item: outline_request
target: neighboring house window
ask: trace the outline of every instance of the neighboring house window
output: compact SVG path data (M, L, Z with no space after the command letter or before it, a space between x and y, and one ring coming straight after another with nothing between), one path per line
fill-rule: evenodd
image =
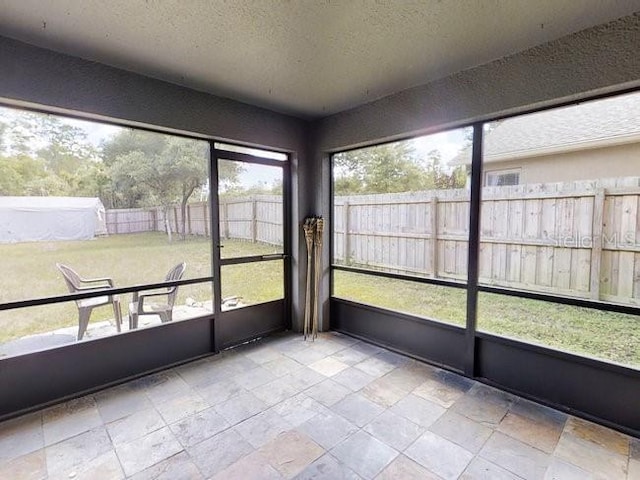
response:
M485 182L485 186L512 186L520 184L520 170L504 170L500 171L486 172Z

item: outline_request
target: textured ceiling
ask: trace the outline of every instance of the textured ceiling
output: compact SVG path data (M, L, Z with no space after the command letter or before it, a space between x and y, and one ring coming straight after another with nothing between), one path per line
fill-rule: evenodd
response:
M488 62L582 29L627 15L640 9L640 0L400 0L394 1L234 0L0 0L0 34L34 44L204 91L307 118L321 117Z

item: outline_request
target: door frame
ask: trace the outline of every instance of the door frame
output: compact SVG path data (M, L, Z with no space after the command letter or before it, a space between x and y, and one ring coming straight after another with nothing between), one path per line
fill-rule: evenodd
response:
M276 331L291 329L291 184L290 154L285 160L279 160L217 148L214 141L210 141L211 213L212 259L214 312L213 339L214 353ZM218 160L227 160L250 164L277 167L282 169L283 221L283 243L282 254L264 255L255 255L222 259L221 255L219 182ZM284 298L226 311L222 311L221 272L223 266L260 262L267 261L283 261Z

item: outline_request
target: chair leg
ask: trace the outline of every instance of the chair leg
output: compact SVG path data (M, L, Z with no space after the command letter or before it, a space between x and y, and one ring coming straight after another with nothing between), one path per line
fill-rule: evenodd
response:
M137 329L138 327L138 314L134 312L130 312L128 317L129 319L129 328L130 330Z
M118 299L113 299L112 304L116 323L117 331L119 334L121 331L122 316L121 312L120 303Z
M77 338L78 341L82 339L87 329L92 309L90 308L79 308L79 326Z
M158 313L160 317L161 321L161 323L167 323L172 321L172 310L168 310L166 311L160 312Z

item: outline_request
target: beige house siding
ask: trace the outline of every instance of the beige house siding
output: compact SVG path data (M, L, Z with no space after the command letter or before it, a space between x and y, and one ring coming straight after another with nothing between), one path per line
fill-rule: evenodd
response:
M489 172L512 171L519 171L520 175L519 184L559 182L633 176L640 176L640 143L632 143L623 145L613 146L540 156L519 158L514 160L487 162L484 166L484 180Z

